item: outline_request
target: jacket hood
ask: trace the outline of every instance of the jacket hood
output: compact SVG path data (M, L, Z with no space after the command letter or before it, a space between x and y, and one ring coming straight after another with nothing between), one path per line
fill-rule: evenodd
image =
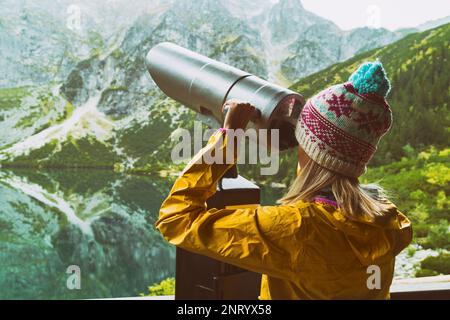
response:
M327 219L338 229L343 231L350 246L355 254L363 265L368 265L380 263L386 259L391 259L404 249L412 240L412 229L410 220L395 207L392 203L388 203L388 208L385 216L375 219L360 218L356 220L347 218L338 208L331 213L324 208L322 209L326 212Z

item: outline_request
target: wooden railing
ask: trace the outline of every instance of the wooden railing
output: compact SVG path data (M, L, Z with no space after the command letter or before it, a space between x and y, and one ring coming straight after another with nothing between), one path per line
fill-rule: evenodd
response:
M440 276L416 278L394 280L391 289L391 300L402 300L407 299L420 300L441 299L450 300L450 275L446 275L444 276ZM169 296L139 297L118 298L118 299L133 300L174 300L176 296L170 295Z
M395 300L410 299L418 299L422 300L437 299L441 299L450 300L450 275L446 275L444 276L440 276L416 278L395 280L394 281L391 287L391 299Z

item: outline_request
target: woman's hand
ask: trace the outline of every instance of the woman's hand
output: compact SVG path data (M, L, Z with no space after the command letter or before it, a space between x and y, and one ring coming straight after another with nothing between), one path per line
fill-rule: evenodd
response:
M260 118L260 111L250 104L250 103L232 99L233 100L229 100L224 104L223 109L226 113L224 124L224 129L245 129L245 128L250 120Z

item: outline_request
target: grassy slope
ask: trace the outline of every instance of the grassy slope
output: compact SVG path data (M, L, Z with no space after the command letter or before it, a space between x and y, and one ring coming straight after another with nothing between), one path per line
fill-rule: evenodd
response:
M428 248L443 248L450 249L450 233L448 233L450 217L449 213L450 205L450 154L450 148L439 151L432 147L425 151L418 153L413 152L408 156L399 161L375 168L369 168L368 172L361 178L362 182L377 182L387 190L391 199L414 223L415 241Z

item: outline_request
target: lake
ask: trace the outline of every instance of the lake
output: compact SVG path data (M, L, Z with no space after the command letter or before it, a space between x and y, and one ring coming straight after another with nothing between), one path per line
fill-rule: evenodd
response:
M165 241L154 226L161 203L171 187L171 182L161 177L131 175L99 170L65 170L45 171L17 169L0 171L0 299L68 299L136 296L147 291L147 287L175 274L175 249ZM66 272L71 265L79 266L81 275L81 290L69 290L66 283L69 276ZM272 201L281 194L280 189L262 193L264 203Z
M16 170L10 171L1 170L0 175L0 299L27 298L53 299L92 298L134 296L146 291L148 286L175 274L175 249L166 243L153 226L161 203L170 185L162 179L139 176L133 176L100 170L48 171ZM72 265L80 266L81 275L81 290L69 290L66 285L67 278L66 269Z
M45 171L17 169L0 171L0 299L70 299L123 297L136 296L147 291L147 287L175 275L175 248L166 242L154 227L160 206L170 189L172 182L159 176L149 176L131 175L104 170L63 170ZM418 250L412 257L405 251L397 257L396 276L401 278L414 276L415 265L424 257L437 254L432 250ZM81 290L69 290L67 286L68 268L73 265L79 266L81 275ZM263 187L261 195L263 204L272 204L282 195L283 189Z

